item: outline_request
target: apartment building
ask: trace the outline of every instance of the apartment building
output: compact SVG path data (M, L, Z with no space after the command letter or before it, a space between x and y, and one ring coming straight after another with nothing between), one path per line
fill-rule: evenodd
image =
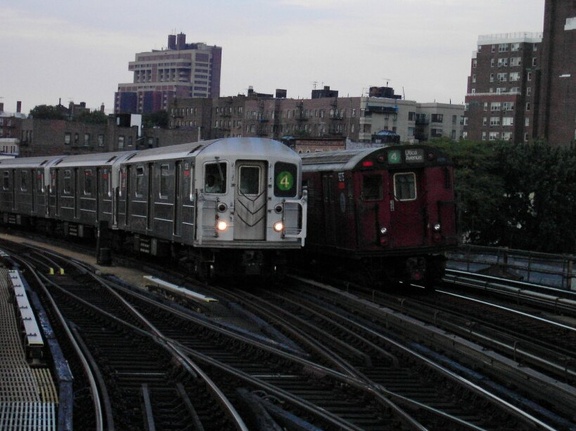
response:
M576 2L563 0L545 0L543 39L541 53L540 106L536 134L552 145L573 145L576 141L576 63L574 59L576 52Z
M201 137L205 139L233 136L256 136L277 139L302 138L322 139L341 138L356 142L376 142L384 131L398 135L400 142L409 143L422 142L441 137L457 140L462 137L464 105L425 103L403 100L390 87L372 87L369 95L356 97L339 97L337 91L326 87L322 90L314 90L310 99L288 99L286 90L276 90L275 94L256 93L250 88L247 95L217 98L202 104L197 100L179 100L169 109L170 128L189 129L201 128ZM210 108L210 121L206 114Z
M499 141L524 142L532 140L536 134L538 114L539 96L538 92L540 75L539 60L539 52L542 41L542 33L509 33L507 34L483 35L478 38L477 51L473 54L467 86L467 94L465 100L464 129L464 138L474 141Z
M136 53L135 60L129 63L129 69L133 74L133 82L118 84L118 90L115 94L115 113L150 113L168 109L175 99L200 98L215 98L220 96L220 89L222 48L217 46L210 46L204 43L186 43L186 34L168 35L168 43L165 49L148 52Z

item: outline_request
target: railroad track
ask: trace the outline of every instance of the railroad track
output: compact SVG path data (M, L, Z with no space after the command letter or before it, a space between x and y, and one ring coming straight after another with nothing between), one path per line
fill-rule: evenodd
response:
M301 332L300 337L321 340L331 351L332 356L346 358L351 375L363 380L406 410L419 410L412 415L415 421L430 429L475 429L502 429L503 423L511 429L545 429L547 420L555 423L550 429L559 424L565 426L569 423L552 413L537 418L536 414L525 413L526 406L510 403L510 395L479 385L480 374L475 375L473 370L466 370L448 358L434 352L430 343L421 342L423 338L439 336L443 330L431 335L432 327L369 301L330 287L307 281L304 285L273 291L259 290L250 295L246 292L219 292L218 295L227 295L229 300L236 302L278 325L287 326L290 321L290 333ZM452 344L458 344L458 340L449 337Z
M174 421L167 412L179 411L183 422L201 424L215 420L219 429L349 429L353 430L472 429L496 430L569 429L574 425L562 404L572 406L571 385L566 385L568 395L555 406L556 401L537 399L533 406L526 387L517 393L500 385L498 380L483 368L482 347L476 350L464 336L451 335L436 325L410 316L409 297L391 297L394 307L387 307L378 293L347 292L327 286L294 283L274 289L228 290L205 285L201 290L219 300L211 305L165 293L160 287L148 293L107 279L97 281L101 287L87 289L95 275L87 268L74 268L69 261L58 263L66 277L37 277L58 293L77 316L63 321L84 323L69 325L78 339L94 335L94 341L86 342L85 357L95 356L89 346L97 346L96 351L110 347L110 353L96 355L93 367L102 378L98 390L108 393L108 399L124 392L116 389L119 374L125 379L130 396L123 401L140 402L131 411L133 421L158 424ZM196 412L196 419L181 414L180 409L192 402L188 390L197 380L196 374L204 374L224 398L214 402L215 419ZM124 372L125 363L139 362L138 351L151 352L161 346L160 350L152 355L163 367ZM142 382L142 375L168 375L172 389L156 391L157 381L150 385ZM58 258L34 255L31 266L45 275ZM221 410L221 403L228 403L239 416L233 419ZM55 287L53 278L73 278L62 287ZM76 300L85 291L98 292L86 300ZM84 413L83 424L92 430L90 414ZM123 341L111 342L108 333L118 333ZM110 290L114 299L103 301L103 292ZM103 407L102 417L117 419ZM182 429L175 421L171 428L159 426L155 429ZM437 319L447 311L427 313ZM82 383L79 393L87 393L88 383ZM451 351L458 353L460 364L450 355ZM117 345L130 345L137 347L117 349ZM425 302L438 294L422 296ZM193 369L192 378L182 370ZM114 355L117 350L122 351L117 362ZM114 409L115 401L108 401L109 409ZM194 406L187 411L204 411ZM496 365L495 354L489 360ZM544 394L553 386L544 386ZM157 394L167 394L165 400ZM130 381L131 374L138 382Z
M29 282L43 299L45 304L52 303L51 316L59 315L57 327L66 331L69 344L75 346L74 354L69 348L67 359L72 362L82 386L76 388L77 393L87 393L79 407L79 416L74 414L74 423L82 424L88 429L111 429L134 430L172 429L235 430L248 430L241 417L214 383L191 361L176 349L150 325L135 308L125 301L107 284L81 266L58 256L34 250L20 251L19 261L27 270ZM93 404L93 414L85 414L89 409L85 403ZM59 277L47 277L55 267ZM59 333L59 338L64 341L65 333Z

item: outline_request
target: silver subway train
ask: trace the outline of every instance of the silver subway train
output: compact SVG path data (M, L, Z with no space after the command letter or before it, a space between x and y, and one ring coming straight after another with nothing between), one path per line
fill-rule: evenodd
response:
M227 138L143 150L63 156L20 158L0 160L0 222L31 227L57 235L97 239L99 253L103 250L121 251L127 249L156 256L167 256L189 265L190 269L203 279L217 275L267 275L276 273L285 266L285 250L302 248L305 242L307 203L306 192L302 188L302 167L299 155L282 143L271 139L255 138Z

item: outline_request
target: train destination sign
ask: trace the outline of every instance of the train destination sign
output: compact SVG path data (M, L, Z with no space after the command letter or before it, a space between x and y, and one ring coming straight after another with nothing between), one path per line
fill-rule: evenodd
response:
M405 152L405 162L408 163L420 163L424 162L424 150L422 149L406 149Z
M402 160L402 154L401 150L392 150L388 152L388 164L400 164L404 161L406 163L423 163L425 160L425 154L424 149L420 148L412 148L403 150L404 154L404 160Z

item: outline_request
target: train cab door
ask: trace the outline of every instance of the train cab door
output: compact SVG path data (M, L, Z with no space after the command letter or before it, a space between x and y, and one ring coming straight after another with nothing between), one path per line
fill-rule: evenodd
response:
M413 171L390 171L389 192L390 230L390 236L391 246L396 247L406 247L419 246L424 243L425 233L425 227L424 194L420 186L421 182L419 171L415 170Z
M340 212L337 196L335 194L336 182L335 177L336 173L330 172L322 175L322 195L324 212L323 215L323 226L319 229L323 238L320 238L320 241L328 245L336 245L337 241L337 237L339 237L341 232L337 227L336 220L337 216Z
M266 240L267 214L267 189L266 185L267 173L267 164L264 162L252 161L238 161L236 164L236 171L237 185L235 189L234 205L235 213L234 240Z

